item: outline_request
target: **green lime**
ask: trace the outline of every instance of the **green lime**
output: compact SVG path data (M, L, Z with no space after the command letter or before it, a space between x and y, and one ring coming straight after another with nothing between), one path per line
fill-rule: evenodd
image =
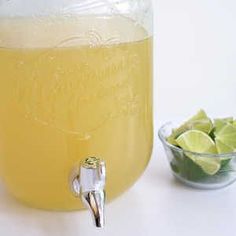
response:
M182 125L178 128L173 130L172 134L167 139L167 141L173 145L178 145L176 141L176 137L177 139L180 135L189 130L198 130L204 132L208 134L210 133L213 127L213 125L211 121L206 114L204 110L200 110L197 114L187 121Z
M221 160L219 158L199 157L195 159L194 162L200 166L205 173L212 176L216 174L220 170L221 166Z
M216 145L216 147L218 154L225 154L234 152L234 149L227 145L217 138L215 139Z
M230 147L226 145L216 138L215 140L216 144L216 146L218 154L225 154L235 152L233 151L235 150ZM232 159L228 157L222 158L222 157L220 158L221 162L221 167L223 167L227 165L231 160Z
M215 119L214 121L214 125L215 131L213 132L218 133L227 123L221 119Z
M232 123L234 122L234 118L232 117L228 117L226 118L220 119L227 123L233 124Z
M216 152L216 147L214 142L208 135L201 131L197 130L191 130L184 133L177 138L176 141L180 147L187 151L199 153L204 153L215 154Z
M236 128L236 120L235 121L234 119L233 124Z
M216 139L221 141L221 142L227 146L228 146L234 150L236 149L236 127L233 125L229 123L228 123L218 131L215 135L216 135Z
M194 115L191 119L190 117L189 121L193 121L205 119L208 119L208 117L206 113L203 109L202 109L198 111L196 115Z
M230 118L216 119L214 121L214 125L215 131L214 129L215 134L219 132L224 126L228 124L228 123L233 124L233 117L228 117Z
M198 153L205 153L213 154L217 153L216 146L214 142L211 138L210 136L203 132L198 130L190 130L180 135L176 140L177 144L184 150ZM195 155L190 153L186 153L186 157L187 156L194 162L201 167L204 172L209 175L213 175L217 173L221 167L221 162L219 158L215 158L200 156Z

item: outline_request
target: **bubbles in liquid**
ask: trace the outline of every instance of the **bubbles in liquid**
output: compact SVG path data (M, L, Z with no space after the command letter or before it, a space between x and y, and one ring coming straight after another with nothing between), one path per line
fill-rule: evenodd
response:
M102 126L109 120L120 116L139 114L141 100L140 93L141 89L136 82L140 80L143 58L139 51L145 41L138 41L148 36L142 27L134 26L133 22L124 18L77 18L65 18L39 19L33 20L1 22L0 27L6 31L2 36L9 45L15 47L15 55L17 59L17 65L15 89L19 106L22 112L27 118L58 129L64 132L83 134L90 133ZM21 34L17 34L18 42L13 42L15 32L20 30ZM7 31L7 24L11 26L12 31ZM30 37L29 28L35 34Z
M139 110L139 96L133 85L138 76L138 68L141 58L137 56L135 50L131 50L128 44L115 45L98 47L85 46L74 48L55 48L44 50L25 50L24 54L27 58L28 63L25 64L25 68L21 67L21 72L28 69L29 75L18 79L17 93L21 108L25 109L28 117L32 117L35 121L39 121L43 124L52 126L64 132L83 134L92 132L102 126L108 120L123 115L135 115Z

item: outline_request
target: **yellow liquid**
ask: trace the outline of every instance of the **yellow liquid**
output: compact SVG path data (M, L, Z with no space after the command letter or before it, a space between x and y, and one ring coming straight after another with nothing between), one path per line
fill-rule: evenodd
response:
M80 200L74 196L70 189L70 176L72 171L86 157L95 156L105 160L107 168L107 181L106 188L108 200L114 198L129 188L143 172L150 158L152 146L152 39L148 37L145 30L126 19L117 17L108 19L83 19L63 20L59 19L50 24L44 19L36 24L28 19L0 20L0 138L1 174L10 192L18 199L34 207L59 210L70 210L83 208ZM91 31L81 36L82 32L89 28L91 21L97 22L102 26L97 32ZM117 38L111 38L108 32L118 32Z

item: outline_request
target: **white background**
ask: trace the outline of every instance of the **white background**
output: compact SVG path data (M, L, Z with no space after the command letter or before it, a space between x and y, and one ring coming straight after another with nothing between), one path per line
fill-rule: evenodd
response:
M174 117L185 117L195 112L201 107L206 109L212 116L236 115L235 102L236 104L236 7L236 0L160 0L155 2L156 18L155 17L156 55L157 60L156 67L156 95L155 99L156 105L156 111L160 121L171 119Z
M164 236L211 236L235 235L236 203L236 184L224 189L215 191L204 191L194 190L183 186L174 180L171 175L161 146L156 137L154 151L152 160L146 172L133 188L121 197L108 205L106 210L107 224L104 231L93 229L88 212L62 213L53 213L40 211L27 208L17 203L6 194L2 186L0 193L0 236L77 236L81 235L88 236L96 235L100 236L124 236L128 235L143 236L159 235ZM155 133L160 124L168 120L187 117L200 108L205 108L213 116L236 115L236 0L160 0L155 2L155 90L155 118L156 122Z

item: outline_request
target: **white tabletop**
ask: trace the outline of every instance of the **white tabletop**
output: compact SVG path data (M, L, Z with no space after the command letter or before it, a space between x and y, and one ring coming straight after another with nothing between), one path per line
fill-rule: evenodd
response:
M212 236L233 235L235 230L236 208L236 183L224 189L213 191L204 191L196 190L186 187L175 181L170 172L169 167L160 143L156 136L153 157L145 173L132 189L119 198L107 205L106 210L107 224L105 230L97 230L93 228L89 212L60 213L46 212L28 208L18 203L7 194L4 187L0 187L0 236L76 236L80 235L89 236L95 235L110 236L126 236L130 235L141 236L157 235L164 236L195 236L204 235ZM236 17L236 0L200 0L196 1L182 0L160 0L155 3L156 16L155 21L155 87L154 91L155 97L155 134L159 126L164 122L178 117L183 118L188 117L200 108L204 108L213 116L236 115L235 103L236 99L236 33L235 29Z
M126 236L130 235L141 236L163 235L164 236L175 236L179 235L184 236L215 235L213 236L232 235L235 226L236 210L236 184L221 190L211 191L207 191L195 190L184 186L179 183L171 176L168 165L161 148L158 146L155 152L152 160L146 172L133 188L119 198L107 205L106 211L107 223L104 230L97 230L93 227L89 212L60 213L46 212L28 208L20 204L6 194L3 188L0 192L0 235L7 236L75 236L81 235L88 236L96 235L107 236Z

